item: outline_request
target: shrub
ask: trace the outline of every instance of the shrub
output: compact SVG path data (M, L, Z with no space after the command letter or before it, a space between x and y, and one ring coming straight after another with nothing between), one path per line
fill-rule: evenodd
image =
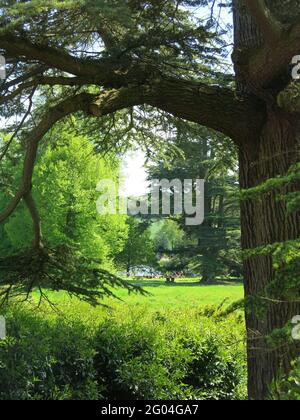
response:
M194 398L207 399L211 400L215 399L222 400L228 400L237 399L236 389L240 382L240 376L239 361L237 361L229 354L224 353L217 337L211 336L203 339L199 339L192 337L187 337L183 338L183 345L191 350L192 360L188 365L187 374L183 380L192 387L194 394Z
M175 342L167 342L153 327L143 328L135 324L121 325L111 321L100 327L96 337L96 343L97 355L95 359L95 365L99 376L105 381L106 389L105 396L110 399L140 400L147 399L175 399L186 396L181 389L185 387L180 383L184 375L185 361L189 356L182 347L176 346Z
M59 319L53 321L31 314L26 311L12 311L7 318L8 328L10 337L5 340L0 341L0 399L19 400L41 399L45 400L74 399L97 399L101 397L100 390L95 379L95 372L93 366L93 352L88 334L84 333L85 327L77 323L67 323Z
M194 312L189 313L166 311L158 315L144 308L138 307L134 311L121 307L112 314L104 312L94 312L87 306L74 305L67 308L64 315L39 312L33 313L25 307L21 310L13 308L6 313L9 338L0 342L0 400L41 400L94 399L134 400L155 399L161 400L192 399L239 399L245 397L245 358L243 342L244 326L229 318L224 320L209 319ZM241 341L241 345L231 345L237 341Z
M225 321L219 328L215 322L201 317L201 324L207 324L203 330L204 336L198 328L184 328L184 321L178 325L164 317L154 317L157 321L147 322L146 326L133 321L125 323L117 320L111 320L100 326L96 336L96 343L97 355L95 359L95 364L98 374L105 382L106 387L105 397L111 399L158 399L188 399L192 398L201 399L237 399L245 397L245 364L244 353L239 346L224 349L224 337L229 338L232 332L233 322ZM211 330L214 323L214 331Z

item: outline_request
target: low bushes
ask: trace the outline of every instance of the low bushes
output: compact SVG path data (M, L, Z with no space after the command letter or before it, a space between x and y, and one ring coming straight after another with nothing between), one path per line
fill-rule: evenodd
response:
M9 338L0 342L0 399L22 400L27 399L59 400L72 399L191 399L240 399L245 397L245 376L244 327L241 321L232 317L227 319L207 318L198 313L165 312L153 313L144 308L137 306L134 311L122 306L111 314L103 312L97 313L97 317L88 314L89 308L76 303L72 310L65 310L63 315L58 316L48 313L32 313L29 308L16 309L12 307L6 314Z
M9 337L5 340L0 341L0 399L18 400L33 399L51 400L55 399L97 399L101 397L101 387L98 386L93 365L93 359L95 355L89 334L85 326L77 322L68 321L57 319L51 322L40 315L33 315L26 311L14 311L9 313L7 320Z

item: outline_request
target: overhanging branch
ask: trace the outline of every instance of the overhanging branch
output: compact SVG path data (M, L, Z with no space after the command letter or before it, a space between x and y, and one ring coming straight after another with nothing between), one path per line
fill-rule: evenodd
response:
M170 113L177 117L197 123L220 132L230 137L239 145L241 139L245 137L247 131L252 132L260 127L263 122L265 112L264 108L260 102L254 103L250 100L241 100L236 97L234 91L216 86L211 86L201 83L172 78L162 78L155 81L151 89L152 95L147 94L146 103L153 106Z
M24 200L30 213L33 222L34 236L34 240L33 247L36 249L41 249L43 248L42 235L42 229L40 215L34 199L32 195L31 190L30 192L24 195Z
M43 137L52 127L56 123L68 115L72 114L81 110L90 115L100 117L117 111L118 110L140 104L144 102L143 89L137 88L125 88L118 90L111 90L100 95L95 95L87 93L78 94L77 96L71 97L51 108L42 119L36 128L27 135L27 148L23 168L23 173L20 186L14 197L3 212L0 215L0 223L4 222L15 210L22 199L26 199L29 206L35 227L37 228L37 220L36 213L33 209L31 195L32 183L32 179L39 143Z
M123 107L144 104L148 104L170 113L177 117L198 123L221 132L235 139L244 137L245 132L248 128L252 131L257 128L263 117L263 110L260 105L254 104L247 100L242 101L235 97L234 92L215 86L211 86L178 78L170 78L160 73L156 67L149 64L135 63L127 59L119 60L108 58L97 60L80 59L71 55L48 46L38 46L25 38L7 34L0 35L0 44L9 54L24 56L26 60L38 60L40 65L67 72L77 76L71 79L65 77L61 78L38 77L40 84L45 83L63 85L80 83L94 84L109 90L106 97L101 97L101 105L99 109L96 103L90 107L91 113L98 116L113 112Z
M60 70L79 77L86 77L93 80L95 84L105 87L119 87L132 82L144 82L151 71L158 72L155 66L151 69L150 65L136 64L128 59L118 60L110 58L103 58L96 60L75 57L66 52L48 46L35 44L23 37L18 37L10 33L6 33L0 36L0 45L8 57L22 57L29 61L34 60L50 68Z
M252 131L258 128L262 123L264 116L264 110L259 103L253 103L250 101L239 100L231 90L175 78L167 78L161 77L151 81L149 85L136 86L131 88L123 88L116 90L111 90L99 96L89 107L91 114L98 117L112 113L120 109L131 107L137 105L147 104L167 112L179 118L198 123L202 125L223 133L231 137L237 142L244 137L247 130Z

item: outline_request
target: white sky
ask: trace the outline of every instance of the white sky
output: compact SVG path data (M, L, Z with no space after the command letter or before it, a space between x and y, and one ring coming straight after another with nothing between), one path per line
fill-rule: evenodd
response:
M121 174L120 178L124 180L124 182L121 193L122 196L128 197L130 196L137 197L145 195L149 190L149 182L147 182L147 177L148 175L145 166L145 155L142 150L137 150L134 152L128 152L123 158L121 168ZM220 23L222 27L228 24L232 23L232 17L228 9L223 9L220 18ZM207 17L210 13L210 9L200 7L196 17ZM215 12L218 12L218 8L216 5Z
M128 197L132 196L137 197L145 195L148 191L148 187L149 183L147 179L148 174L145 168L145 153L141 150L138 150L126 153L122 161L120 176L122 186L120 190L120 195L124 197Z

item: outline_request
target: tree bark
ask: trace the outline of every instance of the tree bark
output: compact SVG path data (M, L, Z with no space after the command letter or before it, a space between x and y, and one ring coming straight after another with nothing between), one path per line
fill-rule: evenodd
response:
M293 348L288 345L276 350L269 349L265 339L274 329L284 327L296 315L300 315L300 304L283 303L281 304L270 304L270 308L266 317L260 317L252 311L246 310L246 320L248 336L248 352L249 398L255 400L261 400L267 397L269 384L277 377L279 369L289 370L291 361L299 354L299 349ZM258 185L270 178L286 174L289 168L297 159L298 140L293 131L294 125L286 115L274 114L269 116L263 131L258 135L259 143L257 150L245 151L240 151L240 179L242 188L250 188ZM254 249L258 247L288 240L300 238L300 220L299 213L288 215L285 203L277 200L274 192L257 200L249 200L242 203L241 210L242 234L242 249ZM274 278L274 270L271 256L257 256L248 259L244 262L245 278L245 293L246 297L259 295Z
M299 148L300 128L298 123L299 115L290 114L278 108L276 101L276 92L259 91L245 80L245 76L242 69L237 64L236 69L239 95L245 97L249 95L259 95L261 99L265 101L266 115L262 129L258 131L253 131L253 135L240 139L243 146L240 150L240 178L241 188L246 189L257 186L270 178L286 174L290 167L299 160ZM260 316L252 310L246 310L246 319L248 342L248 378L249 400L262 400L267 398L270 384L278 375L280 370L289 371L291 361L300 353L296 345L285 345L276 349L271 349L266 342L266 337L275 329L284 327L296 315L300 315L300 303L270 303L266 316ZM241 204L242 242L243 249L253 249L270 244L300 238L300 213L288 214L285 202L276 199L276 193L269 193L258 199L247 200ZM264 292L265 288L274 280L274 272L272 256L257 256L246 259L244 263L245 277L245 297L252 297ZM238 0L235 4L234 12L235 22L235 38L236 48L243 49L256 48L261 45L263 41L261 33L254 19L245 9L243 3Z

